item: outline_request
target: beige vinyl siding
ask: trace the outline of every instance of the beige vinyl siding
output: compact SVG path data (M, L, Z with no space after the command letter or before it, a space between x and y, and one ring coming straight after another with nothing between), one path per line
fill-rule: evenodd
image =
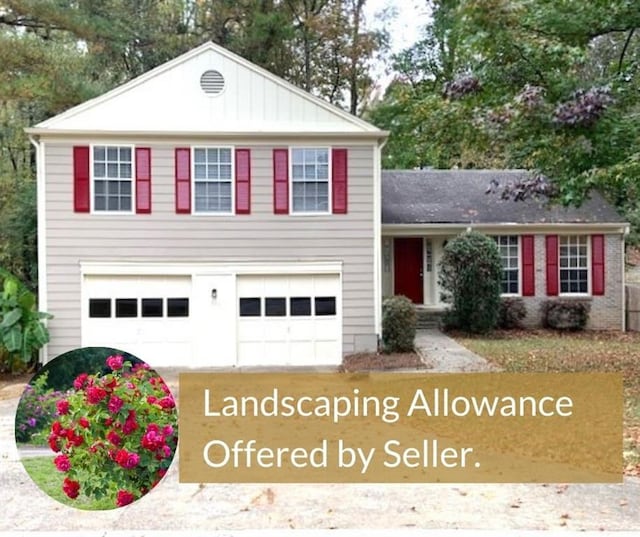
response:
M273 178L272 149L286 144L250 146L245 144L236 147L251 147L251 215L213 216L175 214L174 180L174 148L190 146L188 142L178 141L174 143L140 144L152 148L152 213L135 215L73 213L73 168L71 143L46 142L46 209L48 309L55 317L50 321L51 337L49 359L80 344L80 261L174 262L293 261L343 261L343 350L348 353L375 345L374 310L374 228L373 224L374 146L334 144L335 147L348 147L348 215L273 215ZM82 143L100 143L97 139Z

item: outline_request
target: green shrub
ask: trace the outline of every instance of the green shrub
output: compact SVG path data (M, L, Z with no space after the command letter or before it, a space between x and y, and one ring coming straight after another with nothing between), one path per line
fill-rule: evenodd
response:
M498 327L505 329L521 328L522 326L521 322L526 316L526 307L522 298L503 298L500 303L498 318Z
M445 327L456 328L475 333L485 333L496 327L500 305L502 266L498 248L494 240L477 232L463 233L447 243L440 264L439 282L443 291L442 300L450 305L450 309L445 313L444 321Z
M588 301L580 300L556 299L554 300L546 300L541 305L542 321L544 328L551 328L561 330L581 330L585 328L589 318L591 304Z
M56 416L56 402L66 394L48 387L48 372L41 372L25 388L16 411L15 426L16 442L29 442L33 436L49 428ZM39 439L41 444L46 444L46 436Z
M37 311L35 294L31 291L14 276L0 267L0 278L3 282L3 287L0 296L0 355L3 359L0 364L0 368L7 370L13 370L29 365L36 357L36 352L49 341L49 333L42 320L52 316Z
M382 331L383 347L385 352L408 352L413 351L416 331L416 314L415 307L411 301L405 296L399 295L387 298L383 301L382 310Z

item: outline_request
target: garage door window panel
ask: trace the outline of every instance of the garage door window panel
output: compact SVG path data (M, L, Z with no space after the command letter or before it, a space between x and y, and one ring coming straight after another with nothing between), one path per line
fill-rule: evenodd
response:
M111 299L105 298L94 298L89 300L89 318L111 318Z
M189 298L167 298L167 317L189 317Z
M93 192L94 212L133 212L133 151L131 146L93 146Z
M141 316L147 318L154 318L163 317L163 299L159 298L143 298L141 301Z
M261 299L256 297L250 297L246 298L240 298L239 303L239 313L241 317L260 317L262 313L261 310Z
M121 299L116 299L116 307L115 309L116 317L121 318L134 318L138 316L138 303L137 299L133 298L123 298Z
M282 297L267 297L265 300L265 316L270 317L282 317L286 316L286 298Z
M232 214L233 168L232 147L217 147L215 148L193 148L194 168L194 197L195 213L211 213Z
M311 297L292 297L290 300L290 308L291 316L311 316Z
M315 297L315 316L336 316L336 297Z

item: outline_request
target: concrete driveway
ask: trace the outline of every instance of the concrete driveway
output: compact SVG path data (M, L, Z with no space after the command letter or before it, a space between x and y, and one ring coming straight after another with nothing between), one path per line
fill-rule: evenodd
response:
M218 485L178 484L177 458L162 483L142 499L127 507L106 512L86 512L67 507L49 498L30 479L20 463L13 437L13 421L18 399L0 400L0 504L2 510L0 532L70 530L82 532L104 530L233 530L260 529L395 529L431 529L520 530L640 530L640 480L634 478L615 485L528 485L520 484L462 485L440 484L399 485L349 485L337 484L315 485L284 484L264 485L230 484ZM161 370L161 374L175 387L177 370Z

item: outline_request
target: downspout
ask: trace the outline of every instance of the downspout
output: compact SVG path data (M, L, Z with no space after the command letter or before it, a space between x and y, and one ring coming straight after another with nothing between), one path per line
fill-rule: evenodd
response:
M46 238L45 215L45 177L44 168L45 164L44 147L44 143L41 143L38 136L29 135L29 140L35 149L36 161L37 203L37 244L38 266L38 311L47 311L48 306L47 301L47 283L46 260ZM39 356L39 362L44 365L48 360L48 347L46 344L40 349ZM47 320L42 320L46 324Z
M374 320L376 335L380 345L382 334L381 318L382 316L382 287L381 264L382 251L381 222L382 215L381 208L381 152L387 142L386 138L379 140L374 152L374 238Z
M630 232L630 226L628 225L624 227L621 237L622 247L621 258L621 270L622 274L621 278L622 286L622 297L621 295L622 305L621 309L622 311L622 331L627 332L627 297L626 274L626 238Z

